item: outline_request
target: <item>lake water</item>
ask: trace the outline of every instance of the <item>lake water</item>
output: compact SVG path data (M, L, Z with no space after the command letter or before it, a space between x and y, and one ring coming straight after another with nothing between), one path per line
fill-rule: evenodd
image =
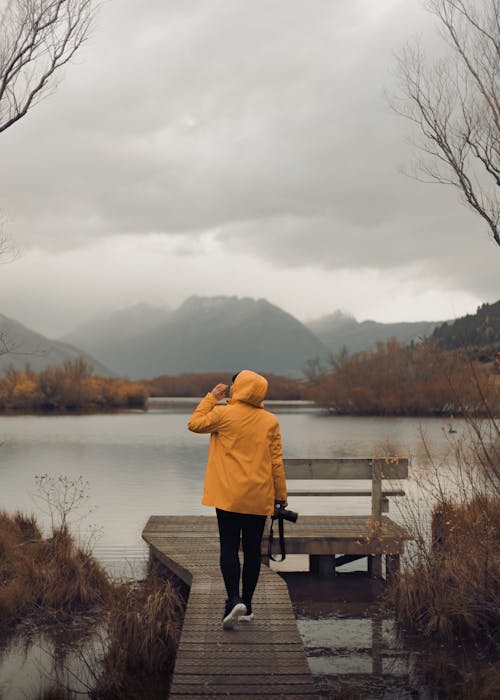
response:
M209 437L188 432L186 424L194 403L188 400L154 401L149 411L119 414L64 416L0 416L0 509L34 511L46 522L36 499L35 475L66 475L74 480L80 476L89 482L89 505L94 509L89 518L81 523L83 530L91 523L103 528L97 549L98 554L133 554L141 545L141 531L150 514L194 514L211 515L214 511L200 504ZM412 471L417 470L426 461L420 434L423 430L436 457L441 458L450 450L450 440L458 439L465 428L460 421L454 420L455 434L447 434L447 423L441 419L330 417L301 402L268 402L269 411L275 409L280 421L285 457L368 457L385 454L388 449L410 457ZM370 499L362 500L294 497L289 503L291 508L305 514L337 512L369 512Z
M55 477L63 473L74 480L81 476L89 483L89 499L86 508L93 507L91 515L79 524L83 538L92 527L100 528L101 535L93 552L114 572L140 575L146 554L141 532L150 514L196 514L213 515L213 510L200 505L209 436L191 434L185 426L194 404L192 400L154 400L146 412L98 415L62 416L0 416L0 509L35 512L46 526L49 518L39 511L34 476L46 473ZM417 691L411 688L407 650L401 649L393 623L389 621L379 622L369 594L366 603L356 601L354 609L339 608L338 603L328 604L328 593L324 598L319 613L306 605L298 614L299 625L312 671L321 681L325 697L330 697L330 679L338 692L338 679L354 679L364 697L390 698L431 697L423 688ZM410 457L410 473L415 474L427 464L420 433L425 434L437 460L445 459L453 444L466 429L462 422L454 420L455 434L447 433L448 423L440 419L330 417L302 402L268 402L267 407L278 414L281 425L285 457L370 457L394 452ZM340 513L369 513L370 499L293 497L289 506L303 514ZM0 657L0 694L4 700L17 700L20 663L25 670L30 657L22 660L14 648ZM373 669L373 635L382 639L387 666ZM304 569L304 558L290 558L291 568ZM340 593L344 600L352 594L352 583L347 583L348 594ZM415 481L410 480L406 486L411 498ZM362 581L353 585L364 587Z

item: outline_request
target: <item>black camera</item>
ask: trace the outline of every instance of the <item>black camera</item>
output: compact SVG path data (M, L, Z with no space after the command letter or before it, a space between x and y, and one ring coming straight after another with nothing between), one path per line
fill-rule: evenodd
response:
M292 522L296 522L298 518L298 513L288 509L286 509L282 504L278 503L274 505L275 507L273 519L283 518L285 520Z

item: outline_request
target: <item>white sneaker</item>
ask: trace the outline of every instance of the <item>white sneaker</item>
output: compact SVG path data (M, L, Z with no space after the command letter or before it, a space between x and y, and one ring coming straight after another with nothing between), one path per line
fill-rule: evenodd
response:
M240 620L243 615L246 615L247 609L244 603L236 600L231 603L226 603L226 606L222 625L224 629L232 629L236 623Z
M252 612L248 613L250 614L241 615L239 618L239 622L251 622L254 618L254 613Z

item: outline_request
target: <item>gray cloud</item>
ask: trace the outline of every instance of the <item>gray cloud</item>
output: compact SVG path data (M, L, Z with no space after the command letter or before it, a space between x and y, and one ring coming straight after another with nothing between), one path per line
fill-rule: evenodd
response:
M308 2L228 2L146 3L138 13L136 2L104 4L93 38L57 93L23 122L2 136L2 151L8 166L0 175L3 207L14 220L16 234L23 240L70 246L76 240L109 233L196 230L232 222L280 216L350 216L354 225L358 216L379 218L379 163L395 165L386 153L392 124L382 93L398 4L373 19L368 0L348 3Z
M392 85L393 51L418 30L430 36L431 22L416 0L353 0L344 2L293 0L210 0L147 1L120 0L101 5L93 37L70 67L57 91L14 127L0 136L0 209L8 219L8 233L26 252L33 246L57 256L60 251L76 250L65 264L78 265L76 251L117 236L141 237L156 233L175 236L178 255L191 255L208 231L229 256L251 256L274 268L316 267L328 270L366 271L423 277L432 285L492 299L499 295L497 250L492 249L480 221L460 206L455 192L416 183L398 173L398 167L411 161L411 150L404 140L408 126L391 112L382 93ZM109 270L109 286L126 284Z

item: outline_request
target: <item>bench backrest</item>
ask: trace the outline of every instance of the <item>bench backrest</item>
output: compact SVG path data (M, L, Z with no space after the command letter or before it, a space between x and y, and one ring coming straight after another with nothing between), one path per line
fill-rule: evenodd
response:
M372 480L374 475L379 473L381 479L406 479L408 475L408 459L404 458L391 460L375 458L331 458L327 459L284 459L286 475L288 479L303 479Z
M329 495L371 495L372 501L372 517L376 522L380 521L382 512L388 512L388 500L387 495L404 495L403 491L382 494L382 480L408 479L408 458L330 458L328 459L284 459L287 480L293 479L344 480L371 480L371 491L367 493L363 492L338 492ZM321 495L317 492L300 492L295 495Z

